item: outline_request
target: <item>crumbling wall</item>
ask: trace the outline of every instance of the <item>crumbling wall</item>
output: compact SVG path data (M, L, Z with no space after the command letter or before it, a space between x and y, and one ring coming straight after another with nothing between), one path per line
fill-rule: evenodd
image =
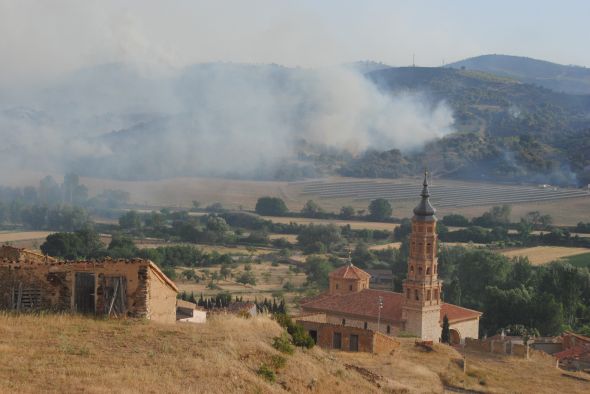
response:
M148 318L151 320L167 323L174 323L176 320L176 300L177 292L170 287L151 266L148 270L148 292L149 296L148 301Z

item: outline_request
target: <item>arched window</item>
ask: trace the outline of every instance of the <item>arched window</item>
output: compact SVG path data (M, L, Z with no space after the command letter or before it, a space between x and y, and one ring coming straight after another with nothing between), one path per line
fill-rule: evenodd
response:
M419 300L419 296L418 291L419 290L415 289L415 300Z
M387 325L387 326L386 330L387 334L391 334L391 329L390 325Z
M353 286L351 283L349 286L349 291L353 291Z
M368 323L366 322L364 322L364 329L366 330L368 327Z
M413 273L414 273L414 268L412 264L410 267L410 272Z
M431 274L431 270L429 266L426 271L426 274L429 275Z
M346 323L346 319L342 319L342 325L344 326Z
M421 275L423 270L422 267L419 267L418 270L419 274Z

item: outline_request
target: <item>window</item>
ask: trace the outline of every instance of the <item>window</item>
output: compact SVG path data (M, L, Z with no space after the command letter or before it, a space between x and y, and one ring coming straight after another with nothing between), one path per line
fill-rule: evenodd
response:
M426 274L429 275L430 275L431 271L429 266L426 271Z
M365 330L368 329L368 323L366 322L364 322L364 328Z
M389 334L391 334L391 329L390 325L387 325L386 329L386 333Z
M438 294L438 289L435 289L434 292L434 299L437 300L438 300L439 295Z
M351 283L349 286L349 291L353 291L353 286Z
M335 332L334 334L333 332L333 346L331 346L335 349L341 349L341 333L339 333Z
M346 319L342 319L342 325L344 326L346 323Z
M428 290L427 293L426 300L429 301L431 300L431 290Z
M419 296L418 291L419 290L415 289L415 300L419 300Z
M410 272L413 273L414 273L414 268L412 264L410 267Z
M338 289L339 289L339 285L340 284L336 283L335 288Z
M418 270L419 274L421 275L423 270L422 267L419 267Z
M350 335L349 344L349 350L352 352L357 352L358 350L358 345L359 339L358 335L354 335L352 334Z

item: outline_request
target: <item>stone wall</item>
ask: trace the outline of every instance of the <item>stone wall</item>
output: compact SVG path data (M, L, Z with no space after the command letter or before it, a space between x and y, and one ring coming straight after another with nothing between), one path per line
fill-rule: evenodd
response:
M151 320L167 323L174 323L176 320L176 298L177 292L171 288L153 268L149 266L148 283L149 295L148 306L148 318Z
M512 342L508 339L480 339L466 338L464 344L465 348L478 351L498 354L503 355L510 355L516 357L529 359L530 350L529 346L521 343Z
M75 285L76 272L95 273L95 313L100 315L108 312L110 306L106 296L106 284L120 278L125 290L123 302L126 315L130 317L144 317L169 322L175 322L176 300L176 291L158 275L150 275L150 262L146 260L112 260L64 262L12 261L4 259L0 261L0 309L13 309L15 289L21 288L38 290L40 299L34 310L74 311Z
M365 329L365 322L368 329L376 332L378 327L380 332L386 335L395 336L400 332L400 326L393 323L385 320L381 320L378 326L377 320L361 319L356 318L343 315L338 315L326 314L326 322L336 325L342 325L342 320L345 319L345 326L360 328ZM389 325L389 333L386 331Z

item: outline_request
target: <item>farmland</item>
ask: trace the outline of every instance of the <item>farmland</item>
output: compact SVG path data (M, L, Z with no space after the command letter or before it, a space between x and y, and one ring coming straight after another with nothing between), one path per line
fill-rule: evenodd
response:
M298 224L304 225L313 224L333 224L339 226L344 226L349 225L353 229L360 229L379 230L392 231L399 224L378 222L360 221L356 221L332 219L294 218L296 217L279 217L265 216L264 219L269 220L275 223L282 223L287 224L292 222Z
M16 247L20 247L37 249L44 241L47 236L53 232L47 231L20 231L18 232L0 232L0 244L9 244Z
M508 257L526 256L533 265L542 265L554 261L578 255L588 254L590 250L586 248L563 247L551 246L539 246L535 247L525 248L506 250L501 253Z

